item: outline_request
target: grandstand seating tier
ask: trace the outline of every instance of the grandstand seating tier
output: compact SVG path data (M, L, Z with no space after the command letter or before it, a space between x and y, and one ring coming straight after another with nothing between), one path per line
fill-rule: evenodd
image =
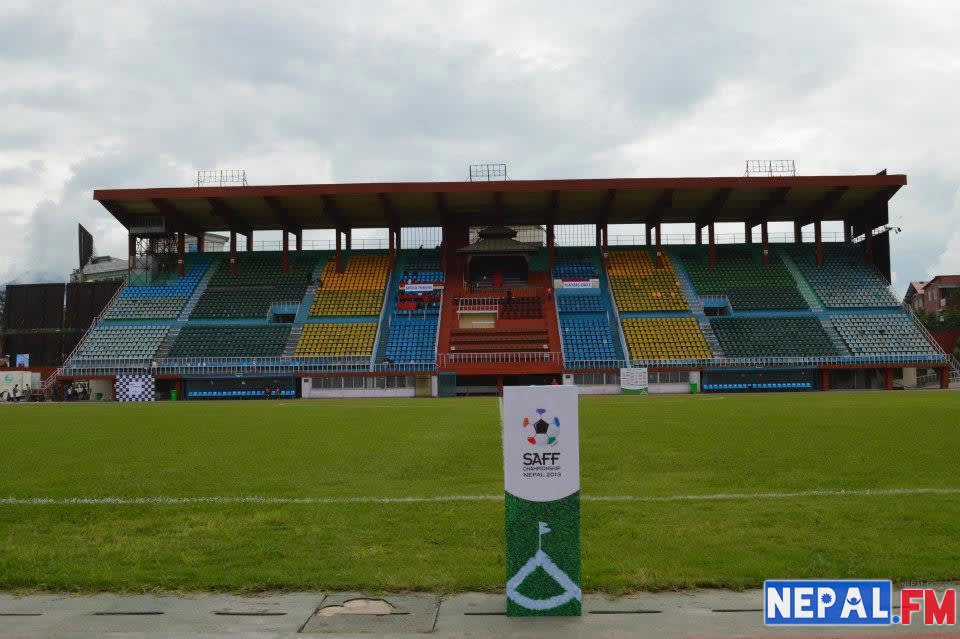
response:
M817 318L811 315L801 316L759 317L710 317L710 325L719 342L725 356L739 358L770 357L808 357L837 356L839 353Z
M710 349L694 317L675 318L627 319L622 320L624 335L631 360L706 359L711 357Z
M856 356L929 356L933 359L939 357L939 353L933 348L911 318L903 312L881 314L833 316L831 322L852 354Z
M618 310L623 311L680 311L690 309L667 255L663 256L664 263L662 267L656 265L648 250L619 250L609 252L608 275Z
M887 284L874 269L867 264L860 248L849 244L823 244L824 262L822 267L817 266L812 247L805 245L789 245L786 250L825 307L831 308L876 307L900 307L899 301L889 292Z
M350 323L329 323L305 324L296 347L295 355L308 357L325 356L360 356L369 357L372 353L377 327L376 322L354 322Z
M100 325L91 329L83 342L74 355L75 359L152 359L169 329L167 326L108 326Z
M682 260L698 294L703 295L723 295L728 298L733 309L756 310L807 309L808 307L799 291L793 278L781 259L775 255L770 255L768 267L763 266L755 248L751 246L718 246L716 265L710 268L707 259L707 253L705 247L674 247L670 250Z
M202 326L188 325L181 329L168 354L172 358L211 357L239 358L246 357L273 357L281 355L290 331L290 324L269 324L257 326L242 325L222 326Z

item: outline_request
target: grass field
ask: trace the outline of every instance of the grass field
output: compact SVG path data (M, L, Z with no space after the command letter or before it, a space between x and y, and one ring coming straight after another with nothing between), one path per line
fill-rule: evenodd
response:
M503 588L503 504L495 498L475 501L317 503L27 504L8 498L141 497L291 497L340 498L503 495L498 408L495 399L399 400L0 406L0 499L0 579L0 589L139 590L379 589L498 590ZM900 580L954 580L960 578L960 494L868 495L618 501L597 500L602 496L660 497L721 494L960 487L960 393L917 392L669 397L588 397L581 399L583 573L585 589L613 592L705 586L748 587L774 577L873 577Z

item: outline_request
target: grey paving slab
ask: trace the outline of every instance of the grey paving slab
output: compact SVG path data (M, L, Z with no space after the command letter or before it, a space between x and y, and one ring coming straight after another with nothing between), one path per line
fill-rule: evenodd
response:
M430 594L406 594L369 597L360 593L291 593L250 596L206 594L184 595L125 595L103 594L88 596L45 594L20 597L0 593L0 637L88 639L95 637L224 637L399 637L429 636L478 639L501 637L565 639L569 638L672 637L869 637L878 635L960 637L960 628L889 627L880 629L806 628L763 628L761 591L739 592L706 590L675 593L644 593L616 598L587 594L584 600L584 615L579 618L508 618L502 594L469 593L441 598ZM360 598L384 599L391 607L372 607L381 615L339 614L337 610Z

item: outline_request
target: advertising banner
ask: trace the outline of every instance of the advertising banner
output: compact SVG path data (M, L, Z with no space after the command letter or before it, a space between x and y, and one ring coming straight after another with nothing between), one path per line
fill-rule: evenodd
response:
M578 395L576 386L549 386L504 387L502 407L505 492L507 614L511 616L577 616L581 614L580 511L580 485L578 423Z
M648 380L648 370L645 366L641 368L620 368L621 393L647 393L649 389Z

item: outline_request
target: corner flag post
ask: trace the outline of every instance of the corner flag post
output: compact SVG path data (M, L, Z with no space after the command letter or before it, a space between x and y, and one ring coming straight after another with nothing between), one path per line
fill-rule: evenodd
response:
M577 390L575 386L505 387L502 405L505 496L507 599L507 614L511 616L576 616L581 614L580 515L580 488Z

